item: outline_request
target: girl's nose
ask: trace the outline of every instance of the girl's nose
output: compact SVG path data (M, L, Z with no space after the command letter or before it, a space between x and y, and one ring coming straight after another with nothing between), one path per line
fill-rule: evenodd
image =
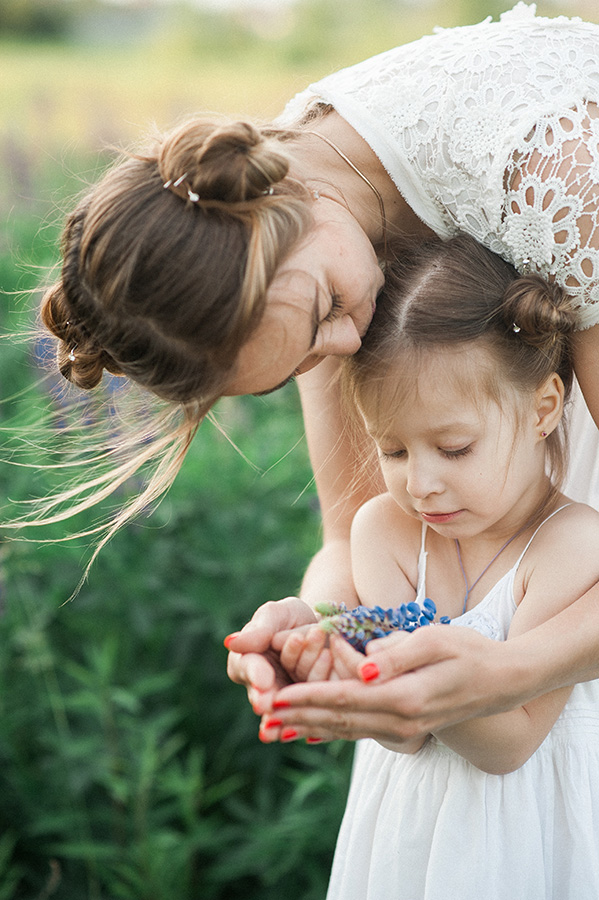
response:
M424 499L432 494L440 494L443 490L443 486L441 480L436 473L433 466L425 461L416 461L411 458L408 464L408 471L406 487L409 494L413 499L418 500Z

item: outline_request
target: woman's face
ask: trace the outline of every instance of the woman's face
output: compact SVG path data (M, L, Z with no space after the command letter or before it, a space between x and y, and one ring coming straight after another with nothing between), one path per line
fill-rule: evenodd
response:
M323 197L315 203L313 224L306 236L281 266L268 291L266 309L260 325L240 351L235 372L226 391L228 395L264 393L280 387L293 376L309 370L327 356L349 356L357 351L374 313L377 296L383 286L384 278L371 243L352 215L338 202Z

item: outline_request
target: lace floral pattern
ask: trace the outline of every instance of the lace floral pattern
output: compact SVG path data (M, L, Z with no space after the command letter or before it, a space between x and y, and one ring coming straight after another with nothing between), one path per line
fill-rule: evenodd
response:
M599 321L599 27L577 19L537 17L535 6L520 3L496 23L488 19L479 25L438 31L433 35L395 49L323 79L290 103L283 118L292 119L316 96L333 105L371 145L414 210L443 238L463 229L519 267L527 260L544 276L554 278L576 298L581 328Z

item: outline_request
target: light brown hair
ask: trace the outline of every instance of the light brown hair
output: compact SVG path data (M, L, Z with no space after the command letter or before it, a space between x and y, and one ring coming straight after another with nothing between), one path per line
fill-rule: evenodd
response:
M555 371L564 382L565 400L569 396L573 379L571 335L575 329L576 317L570 300L562 289L535 274L520 275L511 265L464 234L444 242L436 241L417 246L407 245L397 250L397 259L387 268L385 288L378 302L375 315L358 353L344 362L342 377L345 400L354 409L384 409L386 404L387 375L401 359L402 368L417 372L420 355L435 347L465 346L472 342L483 342L489 353L492 364L475 385L501 406L510 388L522 393L533 392ZM564 479L567 461L563 424L547 437L546 446L553 485L556 490Z
M104 528L105 535L93 557L115 530L162 495L174 480L197 428L224 391L233 373L240 348L260 322L266 304L266 292L278 268L311 225L313 197L306 186L289 175L291 155L286 145L298 132L225 119L193 118L167 133L153 137L137 151L124 155L84 197L67 219L62 240L60 277L42 296L40 323L56 338L56 357L60 373L78 388L91 389L101 384L104 371L125 377L158 397L153 409L144 398L127 408L125 426L107 438L98 439L81 454L80 470L70 487L40 503L14 525L59 522L107 497L143 466L151 469L141 493ZM91 457L98 461L95 469L86 461Z

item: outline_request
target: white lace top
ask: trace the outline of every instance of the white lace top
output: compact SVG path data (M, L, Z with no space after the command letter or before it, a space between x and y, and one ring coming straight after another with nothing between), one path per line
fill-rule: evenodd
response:
M536 6L520 3L497 22L488 19L479 25L443 30L330 75L296 96L287 106L280 121L288 125L298 120L313 101L329 102L371 146L414 211L442 238L461 230L469 233L522 270L528 263L546 277L552 276L576 298L582 329L599 322L599 27L577 19L536 17Z

